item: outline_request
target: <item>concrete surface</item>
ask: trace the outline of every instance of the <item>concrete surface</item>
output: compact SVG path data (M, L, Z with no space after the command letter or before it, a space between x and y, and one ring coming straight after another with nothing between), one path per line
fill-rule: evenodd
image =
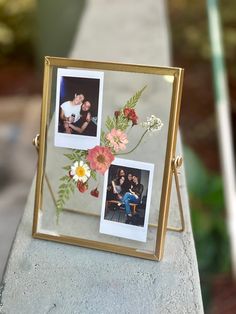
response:
M22 222L19 228L8 265L3 284L1 313L37 314L48 313L66 313L70 314L81 313L172 313L203 313L196 259L191 229L189 221L185 182L181 181L181 191L184 198L185 217L187 224L187 231L182 234L168 232L165 247L165 253L164 260L160 262L155 262L98 251L33 239L31 237L32 213L34 193L34 185L32 187ZM181 180L185 179L181 175Z
M34 192L34 184L31 189L23 218L20 224L7 267L1 289L1 305L0 310L2 314L17 313L112 313L203 313L199 279L196 257L189 215L189 210L185 179L183 173L180 177L186 224L186 231L181 234L168 232L165 245L165 252L163 261L155 262L87 249L32 239L31 235ZM71 57L78 58L164 65L170 64L168 32L164 1L148 0L144 2L130 1L117 1L102 0L98 1L88 1L87 9L82 22L82 28L75 41ZM177 206L172 200L171 207L172 215L177 215Z
M14 238L17 226L22 216L30 187L32 183L32 179L34 175L37 161L37 154L32 144L33 135L39 132L39 126L40 104L41 98L38 96L16 96L12 97L0 97L1 112L0 119L0 146L1 150L0 157L0 278L1 278L12 242Z

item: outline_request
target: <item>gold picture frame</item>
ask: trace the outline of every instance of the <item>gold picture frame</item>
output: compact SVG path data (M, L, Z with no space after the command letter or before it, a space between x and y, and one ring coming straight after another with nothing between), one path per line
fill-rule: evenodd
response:
M182 158L175 155L184 70L180 68L151 66L88 61L53 57L45 57L43 92L40 132L35 138L33 143L39 151L32 236L35 238L49 240L153 260L160 260L163 256L166 231L171 230L180 232L184 230L184 220L177 171L182 163ZM125 225L124 221L114 221L107 216L107 204L113 203L120 206L119 202L108 201L107 190L109 178L121 165L125 170L133 172L132 183L132 189L136 178L141 176L145 193L140 201L140 211L144 212L142 223ZM94 113L86 116L85 123L79 130L92 122L90 116L94 115L95 135L79 133L73 132L74 121L61 120L62 103L68 86L79 86L86 99L92 99ZM152 111L162 114L163 130L157 135L161 123L151 137L147 137L144 142L139 141L140 145L137 149L138 153L133 153L127 158L128 153L124 150L125 159L120 159L116 156L116 148L114 142L108 140L108 134L112 133L115 119L125 122L124 130L129 127L129 140L125 137L128 146L135 142L137 134L141 133L141 127L146 127L145 134L153 130L150 126L152 116L155 121L158 121ZM99 173L97 179L101 195L99 197L97 187L89 192L84 192L88 187L87 181L97 170L92 167L92 159L89 160L88 153L98 146L102 138L105 145L114 154L115 160L106 169L104 177ZM181 228L167 227L173 174L176 185L180 214ZM80 164L84 177L78 178L77 173L78 165L69 153L73 151L78 158L84 158ZM121 197L121 208L117 211L127 218L129 214L125 205L125 193ZM69 181L77 186L76 195L69 199L69 193L66 186ZM140 125L137 120L138 116L143 117L149 115L148 120ZM136 104L142 97L144 105L136 111ZM71 159L71 167L63 163L65 156ZM59 218L58 203L63 204L63 211ZM60 131L58 122L63 121L64 131ZM100 131L104 125L108 128L107 133ZM68 199L71 207L67 209L64 205ZM121 101L127 105L119 108ZM83 98L81 105L82 111L85 102ZM63 175L63 171L69 171L69 175ZM129 89L134 90L131 95ZM104 119L108 113L108 120ZM120 149L127 149L120 145ZM64 184L59 185L61 179ZM112 212L116 213L117 207ZM116 117L111 116L113 112ZM145 206L143 200L145 195ZM144 156L144 151L148 153Z

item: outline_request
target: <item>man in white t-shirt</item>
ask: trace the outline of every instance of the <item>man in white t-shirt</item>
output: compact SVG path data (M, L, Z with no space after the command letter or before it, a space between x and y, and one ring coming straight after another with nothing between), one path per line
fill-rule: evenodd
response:
M73 123L77 122L80 118L80 112L82 104L84 100L84 95L82 94L78 94L80 95L75 94L75 96L73 100L71 101L67 101L65 102L60 106L61 110L60 114L60 118L63 123L64 129L66 133L71 133L71 129L69 128L68 123Z

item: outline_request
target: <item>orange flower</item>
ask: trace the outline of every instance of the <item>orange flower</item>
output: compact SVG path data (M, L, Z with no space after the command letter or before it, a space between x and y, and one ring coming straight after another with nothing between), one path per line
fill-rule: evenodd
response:
M94 148L88 150L87 160L88 160L90 164L90 168L102 174L104 174L106 170L110 167L110 165L114 159L114 157L112 153L111 152L110 148L106 147L99 146L95 146Z

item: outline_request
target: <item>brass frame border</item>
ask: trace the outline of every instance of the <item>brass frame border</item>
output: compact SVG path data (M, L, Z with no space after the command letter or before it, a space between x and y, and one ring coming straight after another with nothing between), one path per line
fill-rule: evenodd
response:
M164 243L167 230L180 232L184 231L184 219L177 170L179 166L180 157L174 158L176 146L182 91L184 71L182 68L164 67L149 66L143 65L124 64L108 62L99 62L52 57L45 57L42 107L40 127L40 134L33 140L33 144L38 148L39 155L37 173L33 223L32 234L34 238L49 240L107 251L127 255L153 260L161 260L164 252ZM45 143L47 135L47 122L50 106L52 75L53 66L62 67L68 67L94 69L140 73L163 75L174 75L173 89L170 112L166 153L163 178L161 196L156 245L155 254L142 252L133 248L104 243L67 236L57 236L41 233L37 231L38 217L39 209L41 211L43 179L45 175ZM171 187L173 174L174 175L180 212L181 228L167 227L169 211Z

